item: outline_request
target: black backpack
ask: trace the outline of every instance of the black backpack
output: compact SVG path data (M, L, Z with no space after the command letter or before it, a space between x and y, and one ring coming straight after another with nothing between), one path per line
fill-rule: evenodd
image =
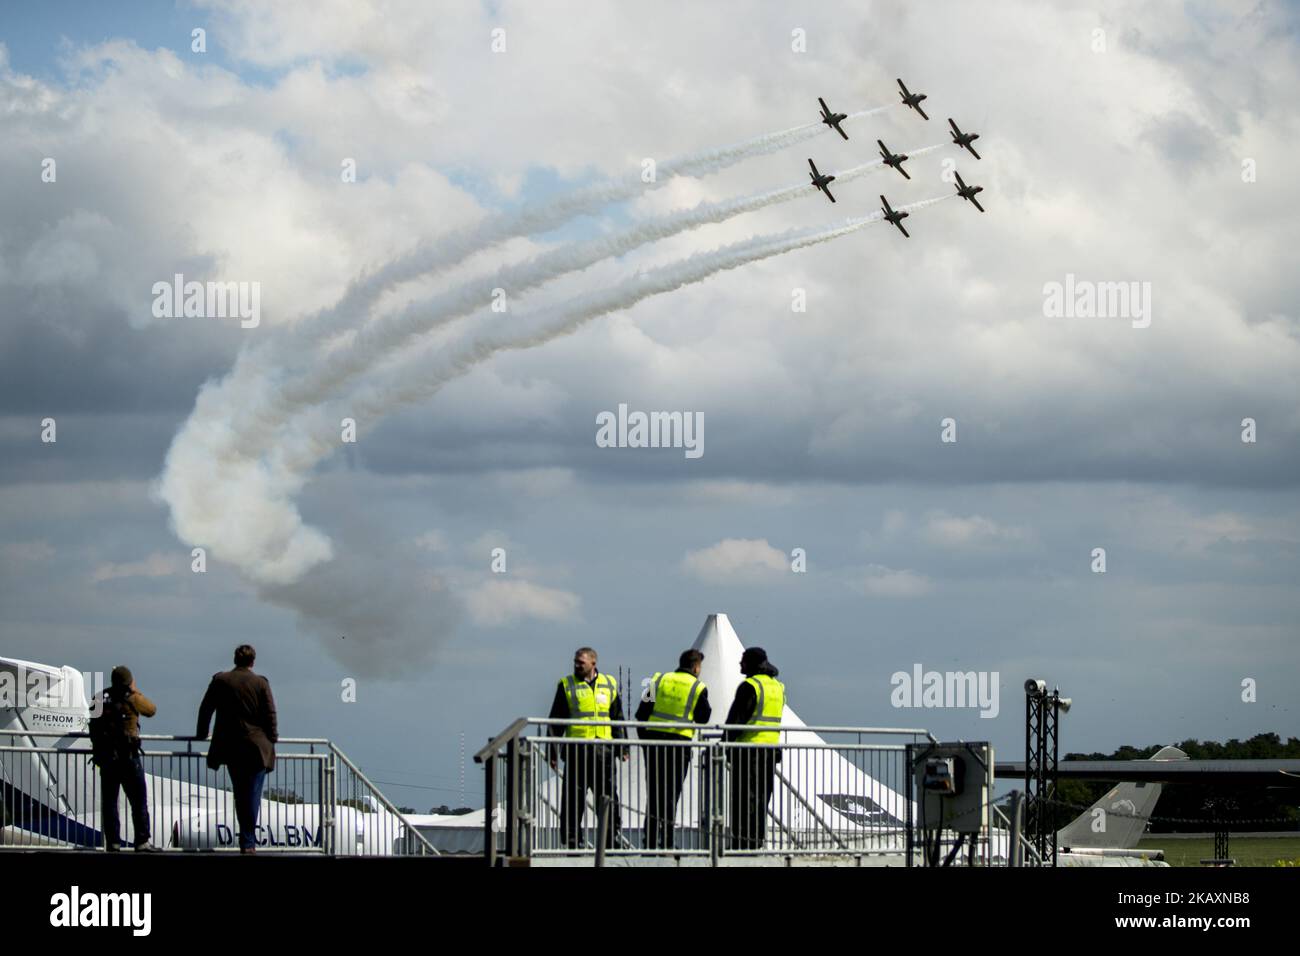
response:
M92 750L92 759L95 766L100 767L131 760L137 752L137 741L127 735L125 718L128 706L124 700L116 699L110 691L103 691L99 715L90 717L89 732Z

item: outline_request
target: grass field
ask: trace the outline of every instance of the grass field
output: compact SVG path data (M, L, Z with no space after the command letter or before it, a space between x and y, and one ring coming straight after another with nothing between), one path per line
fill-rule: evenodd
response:
M1300 858L1300 839L1292 838L1231 837L1229 843L1229 857L1235 859L1238 866L1273 866L1278 859L1295 860ZM1214 857L1214 838L1176 839L1152 835L1143 838L1138 845L1138 849L1149 848L1159 848L1165 850L1165 861L1172 867L1200 866L1200 860Z

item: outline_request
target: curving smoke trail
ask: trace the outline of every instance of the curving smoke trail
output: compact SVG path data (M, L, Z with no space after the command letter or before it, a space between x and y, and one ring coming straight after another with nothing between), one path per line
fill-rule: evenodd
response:
M610 203L630 199L660 186L675 176L698 176L718 171L745 159L769 154L826 133L831 129L818 121L670 159L658 165L656 179L648 184L636 175L590 185L543 202L530 204L515 212L491 215L474 225L423 243L354 282L336 304L298 323L286 332L290 344L331 335L347 328L388 289L425 274L452 267L478 251L512 238L545 232ZM851 113L844 122L884 112L897 103Z
M349 406L363 415L379 417L397 408L429 397L449 381L499 353L537 347L574 332L596 317L630 308L646 298L664 294L746 264L840 238L882 220L883 214L878 211L867 216L848 218L840 226L796 229L773 235L760 236L689 256L668 265L635 274L617 285L593 291L543 311L536 328L523 334L505 328L481 337L455 355L447 356L444 350L428 350L405 361L389 378L395 384L366 386L357 391ZM955 192L895 207L897 211L915 212L955 197ZM443 370L430 372L430 362L440 359Z
M350 327L388 290L401 283L459 263L472 254L504 240L549 229L610 202L634 197L678 175L696 175L720 170L743 159L777 151L830 131L823 123L810 123L668 160L658 167L659 177L651 184L633 176L589 186L513 213L491 216L472 227L423 244L352 284L338 303L272 335L268 341L242 350L223 380L205 389L208 406L227 404L242 410L238 421L220 425L229 439L228 453L258 453L289 415L332 391L329 376L350 377L370 365L378 354L375 342L345 357L326 359L339 365L327 373L309 374L306 382L288 387L286 380L295 367L307 367L317 359L315 349L333 335ZM478 296L468 307L473 308L497 287L521 290L585 265L563 265L588 260L587 265L621 252L616 238L555 251L548 264L531 260L541 278L529 279L530 263L510 268L520 270L485 287L464 286L431 305L429 329L441 323L444 310ZM696 219L689 210L660 234L648 223L647 239L624 233L625 250L709 221L715 212L724 218L797 196L807 188L800 186L735 201L734 208L721 203L716 210L700 209ZM376 332L379 341L404 341L409 337L395 330L400 317ZM840 179L851 179L881 165L872 161L835 175ZM848 120L879 114L894 104L850 113ZM932 146L916 151L913 156L942 147Z
M293 584L312 568L331 559L333 551L328 537L303 522L294 500L316 464L338 448L337 429L320 424L289 434L266 455L230 454L229 408L214 407L221 399L209 386L204 386L193 414L174 439L158 484L158 493L170 506L174 530L185 543L206 545L215 557L234 564L257 584L282 588ZM452 354L439 354L432 364L426 354L400 364L385 384L367 386L355 394L350 410L370 421L435 392L451 380L502 351L532 348L572 332L596 317L700 281L716 273L847 235L882 219L879 212L828 228L804 229L756 237L691 256L635 276L613 286L593 291L545 311L528 332L500 326ZM906 212L921 209L956 195L952 194L898 207Z
M264 404L259 404L252 420L235 424L245 452L259 452L274 436L276 429L300 410L337 394L348 382L401 349L413 339L480 309L498 287L506 290L513 297L566 274L582 270L598 262L703 225L712 224L812 193L811 183L801 183L774 190L717 202L705 202L643 222L621 233L559 247L520 263L500 268L496 272L464 282L450 290L380 318L359 331L350 345L331 353L298 380L288 382ZM879 159L833 173L837 182L844 183L885 167ZM908 154L915 157L945 147L944 143L914 149Z

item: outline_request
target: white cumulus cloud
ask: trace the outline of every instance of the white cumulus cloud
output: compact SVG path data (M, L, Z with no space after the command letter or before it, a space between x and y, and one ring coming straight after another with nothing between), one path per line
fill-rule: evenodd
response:
M933 582L929 577L910 570L895 570L882 565L872 564L868 566L866 574L861 583L863 589L869 596L893 598L913 598L925 595L933 589Z
M727 538L709 547L687 553L683 561L683 567L687 571L707 581L752 581L771 577L789 570L788 557L765 539L737 539Z
M953 548L982 547L1019 542L1027 539L1029 535L1027 529L1000 524L991 519L978 515L963 517L940 512L931 512L927 517L925 528L925 537L934 544Z
M529 581L515 579L511 580L490 580L465 592L465 602L471 618L477 626L487 628L507 626L525 619L553 621L574 620L581 602L579 597L571 592L539 585Z

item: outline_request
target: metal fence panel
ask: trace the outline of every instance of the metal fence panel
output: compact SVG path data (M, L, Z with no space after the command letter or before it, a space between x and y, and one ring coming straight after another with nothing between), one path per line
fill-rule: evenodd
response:
M333 855L429 855L437 852L346 756L326 740L284 739L278 742L275 769L266 776L255 832L257 852L315 853ZM88 735L32 731L0 731L0 849L42 847L71 850L103 847L106 814L104 776L92 763ZM204 742L184 737L143 734L141 752L151 840L157 848L170 851L236 851L239 827L228 769L209 770ZM140 842L126 794L120 790L116 802L122 846Z
M488 857L597 857L597 863L618 855L725 857L729 856L890 856L901 864L909 853L910 789L906 744L886 741L924 736L924 731L881 728L782 728L779 745L727 741L720 726L699 730L693 738L662 739L662 729L688 725L617 723L630 731L653 731L656 738L604 739L558 736L583 722L531 719L519 721L475 756L487 765Z

